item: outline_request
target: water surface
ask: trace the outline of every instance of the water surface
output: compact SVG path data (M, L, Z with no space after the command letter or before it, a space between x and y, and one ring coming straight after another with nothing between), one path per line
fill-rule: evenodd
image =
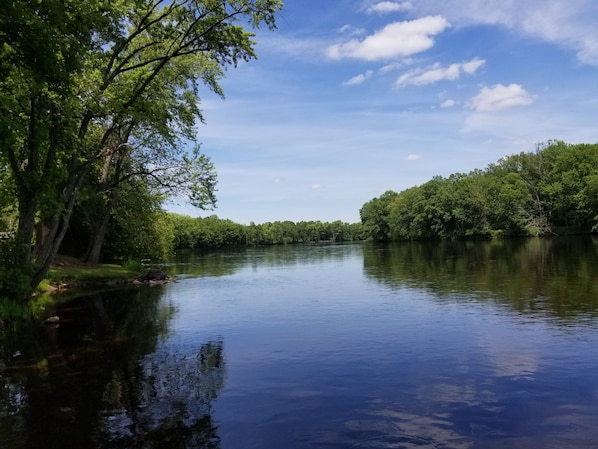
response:
M178 448L585 448L598 446L598 285L598 242L587 238L488 242L418 243L383 246L369 244L280 247L182 257L168 268L179 273L178 282L155 288L131 288L94 294L59 303L42 313L59 315L62 323L56 329L38 324L41 316L7 322L1 342L0 389L0 447Z

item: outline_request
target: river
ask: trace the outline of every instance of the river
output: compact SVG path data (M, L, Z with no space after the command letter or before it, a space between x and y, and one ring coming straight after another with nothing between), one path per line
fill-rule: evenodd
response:
M374 448L598 448L598 239L580 238L414 243L379 245L371 243L273 247L180 256L164 267L178 279L161 287L136 286L64 297L23 313L6 309L0 336L0 447L14 449L45 448L205 448L217 449ZM60 323L51 327L40 322L48 315L59 315Z

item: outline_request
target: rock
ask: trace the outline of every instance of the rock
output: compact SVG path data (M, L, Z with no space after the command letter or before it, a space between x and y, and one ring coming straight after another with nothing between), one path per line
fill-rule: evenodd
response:
M59 326L60 318L57 316L50 316L43 321L43 323L49 327L53 328L57 328Z
M147 273L139 278L140 281L146 282L167 281L169 280L169 276L164 272L160 269L156 268L150 268Z
M60 320L58 316L51 316L44 320L44 323L49 324L54 324L59 322Z

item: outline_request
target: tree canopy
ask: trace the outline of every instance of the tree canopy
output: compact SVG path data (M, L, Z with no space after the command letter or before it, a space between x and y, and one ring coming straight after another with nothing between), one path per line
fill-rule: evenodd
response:
M423 184L405 190L399 193L388 191L366 203L361 210L361 218L369 237L376 240L443 239L449 238L482 237L501 235L534 236L567 233L590 233L598 230L598 144L569 144L559 141L551 141L538 146L535 152L522 153L505 157L483 170L476 170L467 174L453 174L446 178L438 176Z
M215 171L206 156L186 153L187 144L195 142L195 124L203 119L200 107L200 92L202 85L221 96L223 92L219 84L226 67L256 58L253 27L276 28L276 15L282 6L282 0L119 0L108 2L100 0L12 0L0 4L0 174L4 191L8 191L18 212L18 226L14 250L23 267L35 267L29 284L33 287L42 280L66 234L73 211L87 196L100 195L104 198L96 203L99 213L114 206L115 194L125 181L144 176L156 189L182 187L195 205L208 208L214 204Z

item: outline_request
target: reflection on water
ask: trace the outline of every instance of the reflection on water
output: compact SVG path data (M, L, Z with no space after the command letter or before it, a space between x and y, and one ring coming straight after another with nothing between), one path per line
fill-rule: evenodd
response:
M105 389L103 400L105 407L99 428L98 443L106 443L107 447L218 447L218 438L211 417L211 403L217 396L224 383L224 365L222 341L216 341L202 344L197 353L185 354L174 354L159 349L152 354L142 358L134 376L126 377L127 373L115 373Z
M83 296L33 309L3 304L0 349L0 447L16 448L280 448L584 448L598 446L598 336L597 307L598 243L590 239L554 239L546 240L339 245L265 248L180 257L168 267L181 275L178 282L155 288L138 287ZM46 315L60 315L60 325L52 327L41 324Z
M40 318L24 313L28 318L16 323L17 329L4 331L0 377L0 447L23 448L108 447L112 448L197 447L217 447L218 440L210 415L210 405L223 385L225 368L222 341L210 341L199 344L184 354L167 351L159 344L167 333L168 323L176 312L176 305L161 299L162 291L144 288L95 294L51 306L51 313L60 316L60 324L51 326L43 324Z
M452 297L456 295L480 298L480 292L493 297L497 301L525 313L546 312L563 318L573 316L595 316L598 309L598 285L595 281L598 271L598 238L577 237L571 238L495 240L485 242L459 241L397 243L378 247L364 253L364 269L367 276L389 286L404 286L428 289L439 297Z
M361 246L351 245L344 246L316 245L292 245L284 246L262 247L215 251L204 254L195 254L190 251L182 251L177 254L173 261L169 264L170 268L183 277L190 276L216 276L231 275L241 270L248 269L255 270L268 267L273 268L284 266L288 267L299 266L313 266L325 261L337 260L338 261L346 259L349 254L361 254Z

